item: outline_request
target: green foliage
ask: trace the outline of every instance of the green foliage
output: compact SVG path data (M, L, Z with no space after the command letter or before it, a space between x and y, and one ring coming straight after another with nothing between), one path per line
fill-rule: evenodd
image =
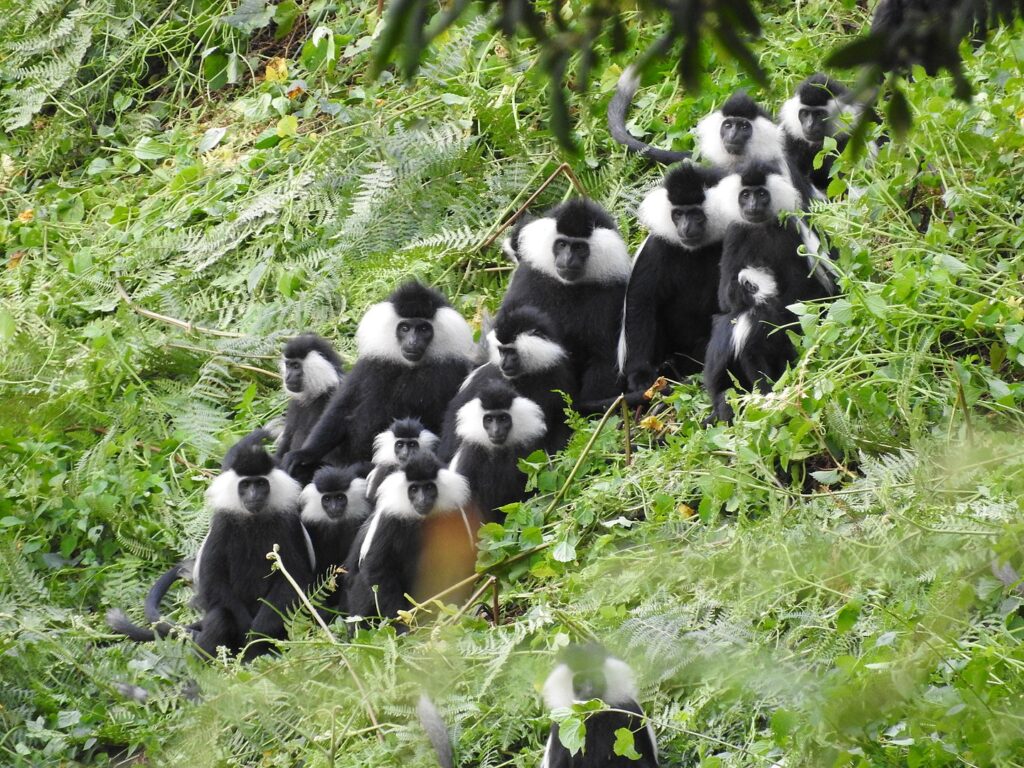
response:
M244 667L231 660L200 666L175 639L141 647L113 641L102 619L108 607L137 610L153 576L196 547L205 530L202 491L226 444L282 413L275 358L284 337L306 327L328 334L351 359L354 324L398 279L415 275L443 287L475 324L497 304L509 270L490 236L564 160L546 130L547 96L530 81L538 49L506 50L482 16L438 38L413 82L364 81L378 27L374 4L341 11L326 3L35 3L0 26L3 108L9 115L40 80L39 61L65 67L75 39L92 36L75 73L56 74L23 125L0 138L0 332L0 456L0 718L4 764L104 764L139 752L159 765L433 765L413 708L426 688L452 727L461 765L537 765L550 719L537 694L557 650L572 640L599 638L636 667L645 704L667 765L1015 765L1022 750L1021 536L1024 309L1021 301L1024 94L1018 37L1001 29L965 65L979 93L970 105L952 101L952 79L917 77L900 84L916 126L906 139L886 144L871 164L844 155L832 187L840 199L812 214L839 251L844 297L800 309L802 358L769 395L738 396L735 426L699 427L709 405L697 381L681 383L638 424L631 414L628 462L623 413L573 421L575 436L563 454L523 461L538 495L483 531L479 569L497 584L500 624L450 606L400 638L390 628L329 637L300 612L283 655ZM632 244L643 239L632 213L657 172L624 155L605 134L603 108L629 55L601 51L611 63L570 106L582 154L572 165L584 188L616 212ZM771 103L820 64L845 22L860 22L863 12L829 0L767 8L758 59L772 78ZM637 96L636 130L687 147L693 121L745 79L728 57L709 47L704 90L681 99L671 60L651 62L655 84ZM592 703L557 712L565 743L581 743ZM625 30L634 47L657 37L662 27L637 22ZM536 205L556 203L572 190L560 175ZM170 609L177 620L192 616L180 589ZM636 749L629 732L617 734L617 752Z

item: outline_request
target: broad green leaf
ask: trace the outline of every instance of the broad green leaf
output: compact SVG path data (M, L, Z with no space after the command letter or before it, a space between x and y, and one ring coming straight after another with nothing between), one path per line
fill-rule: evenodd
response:
M289 137L293 137L297 135L298 125L298 120L296 116L292 115L286 115L279 120L276 127L276 135L282 138Z
M205 153L210 151L218 145L224 136L227 130L225 127L214 127L206 130L203 135L197 147L199 153Z
M850 631L859 619L862 605L859 601L854 600L849 602L840 609L836 616L836 631L840 634L844 634Z
M586 735L586 728L582 717L574 716L570 716L560 721L558 725L558 736L561 743L570 753L575 755L582 750L585 743Z
M614 733L615 737L615 741L613 745L613 750L616 755L624 757L631 760L638 760L642 757L635 747L635 740L633 732L628 728L623 727L618 729Z
M164 142L159 141L151 137L143 137L134 147L133 153L139 160L157 160L162 159L171 154L172 149L170 145Z

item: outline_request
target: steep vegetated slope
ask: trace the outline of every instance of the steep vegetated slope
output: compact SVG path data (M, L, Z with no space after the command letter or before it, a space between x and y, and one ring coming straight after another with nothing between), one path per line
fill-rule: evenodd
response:
M432 765L433 757L412 715L419 690L430 689L456 734L456 751L464 765L536 766L549 719L536 693L556 649L570 640L597 637L635 665L666 765L1018 765L1024 748L1024 663L1020 548L1024 402L1022 29L1002 29L967 59L978 97L969 105L952 101L949 80L921 77L906 86L916 125L907 141L887 144L873 164L842 162L859 190L813 215L841 252L844 297L803 313L802 359L769 396L747 397L735 426L699 427L708 403L695 381L681 386L625 438L622 413L583 422L565 455L534 463L538 497L485 531L480 566L500 599L500 623L454 611L400 639L389 631L328 637L300 613L284 655L243 668L231 661L202 667L172 640L147 647L111 642L101 618L109 606L138 606L153 576L197 545L206 524L201 493L219 455L233 439L282 412L275 358L284 337L307 328L328 334L351 356L351 334L362 310L406 275L434 282L475 322L498 301L509 270L491 239L500 223L567 158L585 190L614 211L632 243L640 242L633 209L658 172L625 157L604 129L603 110L625 59L609 62L591 94L573 99L582 157L563 158L547 133L543 75L528 44L514 50L480 18L442 39L414 83L363 81L377 20L375 3L337 10L325 3L37 1L0 19L0 192L2 407L0 482L0 747L4 764L94 763L140 753L156 765ZM760 55L773 80L774 106L865 18L852 2L770 3ZM686 147L688 126L745 80L710 48L705 88L683 98L666 61L633 112L637 130ZM652 39L657 28L638 18L629 30L636 48ZM557 203L571 188L560 175L538 202ZM565 738L579 735L580 714L562 713Z

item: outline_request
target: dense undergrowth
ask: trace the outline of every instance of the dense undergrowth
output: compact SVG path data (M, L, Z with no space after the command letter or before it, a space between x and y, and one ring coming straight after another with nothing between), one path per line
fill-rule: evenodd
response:
M700 428L708 403L696 381L684 382L632 431L628 458L621 414L583 422L566 453L533 467L539 496L484 533L480 565L486 603L497 586L501 624L456 608L401 639L385 628L342 643L297 614L285 653L244 668L232 661L201 667L174 640L143 647L111 641L101 617L109 606L138 607L153 576L196 546L206 524L201 491L226 444L282 412L274 359L284 337L306 327L327 333L352 357L352 332L363 308L410 274L441 285L474 323L499 299L509 269L490 240L500 223L566 159L585 190L616 212L631 243L640 242L633 209L658 172L626 157L605 134L603 111L623 60L613 62L572 109L582 156L564 158L544 128L547 106L533 49L511 47L480 18L441 39L413 84L364 81L377 6L246 2L247 15L226 0L33 2L0 18L0 200L2 389L0 439L0 762L13 765L94 764L141 754L153 765L431 765L433 759L411 712L419 690L429 688L452 726L461 765L536 766L549 717L537 693L556 649L570 640L597 638L635 665L666 765L739 766L1024 765L1024 662L1020 546L1024 456L1024 328L1021 202L1024 197L1024 39L1021 28L1001 30L966 59L978 95L971 105L952 101L949 80L920 77L906 85L916 124L908 140L886 145L872 165L842 161L858 190L814 214L839 250L845 297L803 310L802 359L770 395L743 398L735 427ZM851 2L767 3L759 55L773 78L774 105L865 17ZM684 98L664 61L662 79L640 92L635 129L687 147L689 126L744 79L711 48L704 90ZM638 18L628 27L635 47L653 40L655 27ZM540 197L553 204L572 189L562 174ZM199 704L186 697L193 678L202 692Z

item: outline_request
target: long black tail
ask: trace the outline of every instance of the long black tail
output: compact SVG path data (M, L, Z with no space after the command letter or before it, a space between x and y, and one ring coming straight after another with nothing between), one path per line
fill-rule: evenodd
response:
M626 128L627 115L633 99L639 86L640 80L634 65L630 65L622 73L618 81L615 93L609 104L607 112L609 131L616 141L626 147L628 151L647 157L656 162L667 165L691 157L691 153L660 149L635 138Z
M149 642L168 635L174 626L165 622L154 624L152 628L146 628L133 623L120 608L109 609L106 615L106 620L111 629L116 633L123 635L136 642Z
M437 708L426 694L422 694L417 705L417 714L424 729L435 750L441 768L454 768L454 760L451 740L446 726Z
M189 558L176 564L158 578L147 595L144 606L144 613L148 622L155 624L161 621L162 616L160 604L172 585L178 580L183 578L188 579L191 575L193 559Z

